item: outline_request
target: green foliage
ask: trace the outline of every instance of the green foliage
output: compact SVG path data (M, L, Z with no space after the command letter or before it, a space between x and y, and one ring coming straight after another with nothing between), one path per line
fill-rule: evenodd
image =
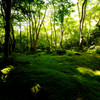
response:
M96 53L99 54L100 54L100 46L96 46L95 49L96 49Z
M99 32L99 28L97 27L96 27L92 30L92 34L93 33Z
M90 48L86 51L89 53L95 53L100 54L100 46L98 46L92 45L94 46L90 46Z
M96 53L99 54L100 54L100 49L96 49Z

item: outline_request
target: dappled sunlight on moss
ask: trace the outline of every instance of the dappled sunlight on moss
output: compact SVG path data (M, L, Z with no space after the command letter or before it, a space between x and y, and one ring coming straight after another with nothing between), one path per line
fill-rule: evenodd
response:
M95 76L96 75L100 75L100 71L99 70L95 70L97 71L94 71Z
M32 94L36 95L40 90L41 88L42 87L38 84L37 83L35 87L34 85L31 89Z
M95 75L100 75L100 70L93 70L89 68L85 67L80 67L76 68L76 69L83 74L88 74L92 76Z
M10 69L15 68L11 65L10 65L5 68L1 70L2 75L1 78L3 81L4 82L6 82L6 77L7 79L8 73L12 70Z
M96 50L94 49L92 50L86 50L88 51L86 52L91 54L96 52Z
M45 54L41 54L41 56L38 56L38 54L30 55L20 55L16 56L15 61L14 67L16 67L12 70L11 70L13 67L8 66L4 69L2 69L2 75L1 79L3 80L3 84L8 86L7 87L7 89L5 86L5 91L10 90L12 89L11 94L12 92L14 93L23 99L27 100L38 100L42 99L47 100L98 100L95 98L99 98L100 97L99 92L100 94L100 80L99 61L99 55L83 53L78 53L73 51L69 51L64 55L59 55ZM29 96L31 98L31 97L36 99L30 99L29 98ZM28 99L24 99L27 98L28 98ZM11 99L14 100L16 99ZM5 84L4 82L5 80Z
M4 74L8 74L12 68L15 68L11 65L7 66L8 67L3 69L0 71Z
M3 57L1 56L0 56L1 59Z

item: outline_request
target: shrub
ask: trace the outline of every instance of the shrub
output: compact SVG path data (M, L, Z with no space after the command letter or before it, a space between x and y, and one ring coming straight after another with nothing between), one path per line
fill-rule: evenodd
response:
M96 49L96 53L99 54L100 54L100 49Z
M78 52L73 53L76 55L82 55Z
M69 53L68 56L73 56L75 54L73 53Z
M91 50L95 49L95 45L93 45L89 47L89 50Z
M51 54L53 52L50 51L50 47L47 47L46 50L46 54Z
M62 55L66 54L66 50L57 50L57 54Z

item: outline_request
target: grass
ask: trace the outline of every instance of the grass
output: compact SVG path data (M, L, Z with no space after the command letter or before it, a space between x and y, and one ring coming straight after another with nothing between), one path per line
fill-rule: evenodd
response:
M2 91L2 93L0 95L0 100L34 100L32 99L37 100L43 99L46 100L100 100L100 55L98 54L97 54L77 53L73 51L66 51L66 54L62 55L45 54L44 52L31 55L19 54L15 53L12 58L13 58L12 62L9 64L11 65L15 68L10 69L12 70L6 75L8 76L1 78L4 80L0 80L0 91Z

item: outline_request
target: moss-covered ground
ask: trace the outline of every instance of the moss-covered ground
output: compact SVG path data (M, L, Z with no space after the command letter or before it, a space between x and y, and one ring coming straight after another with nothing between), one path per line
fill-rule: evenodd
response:
M100 100L100 54L96 54L78 53L70 51L67 51L67 53L63 55L58 55L54 53L48 54L44 52L42 52L30 55L14 53L10 59L8 63L2 60L2 55L0 56L1 70L0 75L1 73L0 86L0 100L42 100L40 99L47 100ZM6 69L3 69L3 66L6 66Z

